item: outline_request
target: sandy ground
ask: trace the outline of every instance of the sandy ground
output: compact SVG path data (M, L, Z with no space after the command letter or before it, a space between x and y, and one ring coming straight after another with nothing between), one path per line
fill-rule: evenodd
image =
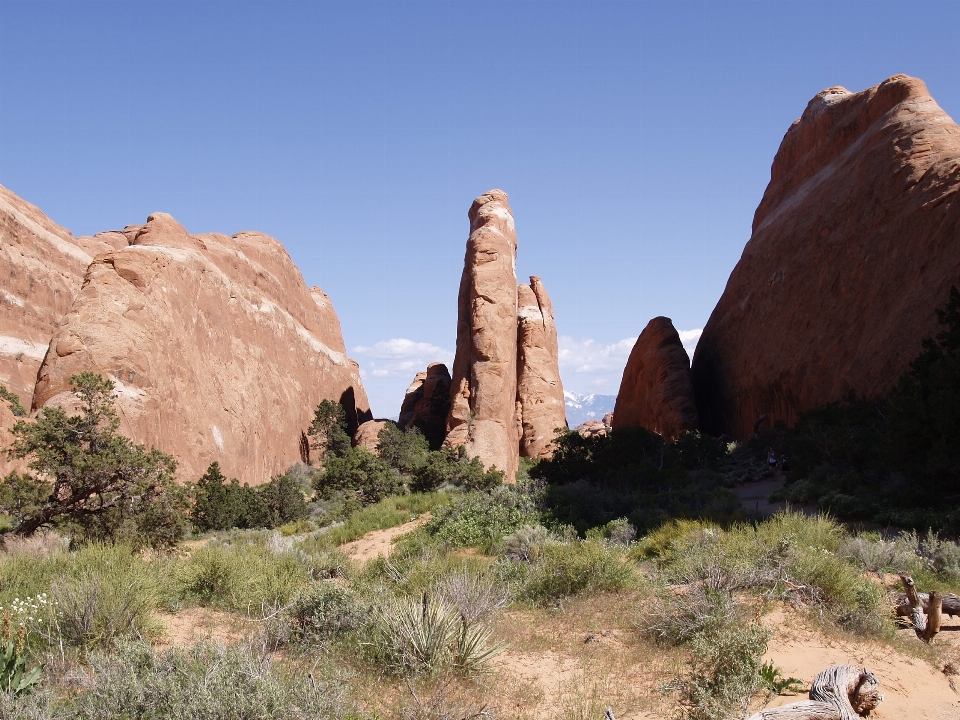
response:
M228 644L240 641L243 636L239 624L240 620L236 615L208 608L194 607L186 608L175 614L159 613L154 618L163 626L163 635L156 645L157 649L164 649L171 646L190 647L202 640L208 640Z
M833 664L851 664L869 669L880 681L885 701L869 716L883 720L960 720L960 696L952 690L948 677L925 661L877 643L842 641L827 637L806 625L801 619L780 609L763 617L762 622L774 632L764 660L772 660L785 677L797 677L808 687L819 672ZM780 696L772 699L767 707L776 707L805 699L805 693L797 697ZM904 640L919 642L910 630L905 630ZM960 630L960 619L951 622ZM944 635L960 634L948 630Z
M362 564L379 557L388 557L392 552L394 543L397 538L422 526L433 516L429 513L425 513L416 520L388 529L369 532L357 540L345 544L339 547L349 558Z

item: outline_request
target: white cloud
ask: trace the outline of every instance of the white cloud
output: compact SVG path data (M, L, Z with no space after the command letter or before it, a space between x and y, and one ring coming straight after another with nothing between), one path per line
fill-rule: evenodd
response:
M371 346L358 346L353 348L352 355L357 356L362 368L362 375L376 377L403 377L408 383L417 372L424 370L431 362L445 362L450 368L453 360L453 352L431 344L402 338L396 338L378 342Z
M687 352L690 359L692 361L695 349L704 329L698 328L696 329L679 331L679 336L682 343Z
M630 337L611 344L602 344L590 339L575 339L569 336L559 336L559 360L561 376L565 389L577 394L614 394L618 392L624 368L637 337ZM703 329L679 331L680 339L691 358Z

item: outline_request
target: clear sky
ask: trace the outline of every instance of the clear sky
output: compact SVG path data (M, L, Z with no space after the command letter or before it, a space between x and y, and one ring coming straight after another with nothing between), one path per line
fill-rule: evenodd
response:
M260 230L282 240L309 283L325 288L338 311L348 349L361 365L375 415L393 417L415 372L434 360L453 361L458 290L472 198L495 186L509 192L519 238L518 275L541 275L556 307L565 388L571 392L615 394L631 344L652 316L668 315L679 330L694 331L705 324L745 243L781 137L816 93L835 84L859 91L899 72L921 77L945 111L960 118L960 2L755 1L751 2L541 2L535 1L349 2L60 2L0 0L0 182L79 235L140 223L154 210L170 212L192 232Z

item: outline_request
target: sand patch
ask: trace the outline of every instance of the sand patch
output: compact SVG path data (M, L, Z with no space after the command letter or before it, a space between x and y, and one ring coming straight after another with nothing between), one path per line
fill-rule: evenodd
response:
M871 714L872 718L892 720L960 720L960 697L951 688L947 677L922 659L909 656L887 645L873 642L855 642L830 638L807 626L803 619L779 608L762 618L762 623L774 632L763 661L773 661L785 677L796 677L808 687L818 673L832 664L848 664L869 668L880 681L884 702ZM798 697L774 697L766 707L777 707L804 699L805 693Z
M425 513L416 520L391 528L369 532L357 540L341 545L339 549L351 559L361 564L365 563L380 557L389 557L393 550L395 539L422 526L432 518L431 513Z
M244 635L241 620L233 614L208 608L193 607L184 609L175 614L159 613L154 617L163 627L162 636L156 644L157 649L164 649L172 646L191 647L201 641L208 640L228 644L238 642Z

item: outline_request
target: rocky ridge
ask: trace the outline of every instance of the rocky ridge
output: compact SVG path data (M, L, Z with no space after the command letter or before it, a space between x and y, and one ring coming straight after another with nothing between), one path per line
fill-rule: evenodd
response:
M0 188L0 272L5 276L0 308L0 380L33 412L46 405L70 405L69 376L86 369L101 373L115 382L122 431L139 443L156 446L179 459L181 479L198 478L211 461L218 460L226 473L256 485L298 460L301 430L309 425L312 408L324 397L344 401L353 430L370 415L356 363L347 358L337 317L327 297L317 288L309 290L281 244L260 233L191 235L169 215L156 213L143 225L77 239L9 191ZM0 411L0 431L12 426L12 415L5 405Z
M800 411L844 398L851 392L866 398L887 392L921 349L921 340L939 331L935 309L944 304L960 273L960 127L938 106L921 80L900 74L857 94L836 86L820 92L787 132L773 162L770 181L755 215L752 234L700 339L693 359L692 376L700 420L704 430L741 439L750 436L759 416L792 424Z

